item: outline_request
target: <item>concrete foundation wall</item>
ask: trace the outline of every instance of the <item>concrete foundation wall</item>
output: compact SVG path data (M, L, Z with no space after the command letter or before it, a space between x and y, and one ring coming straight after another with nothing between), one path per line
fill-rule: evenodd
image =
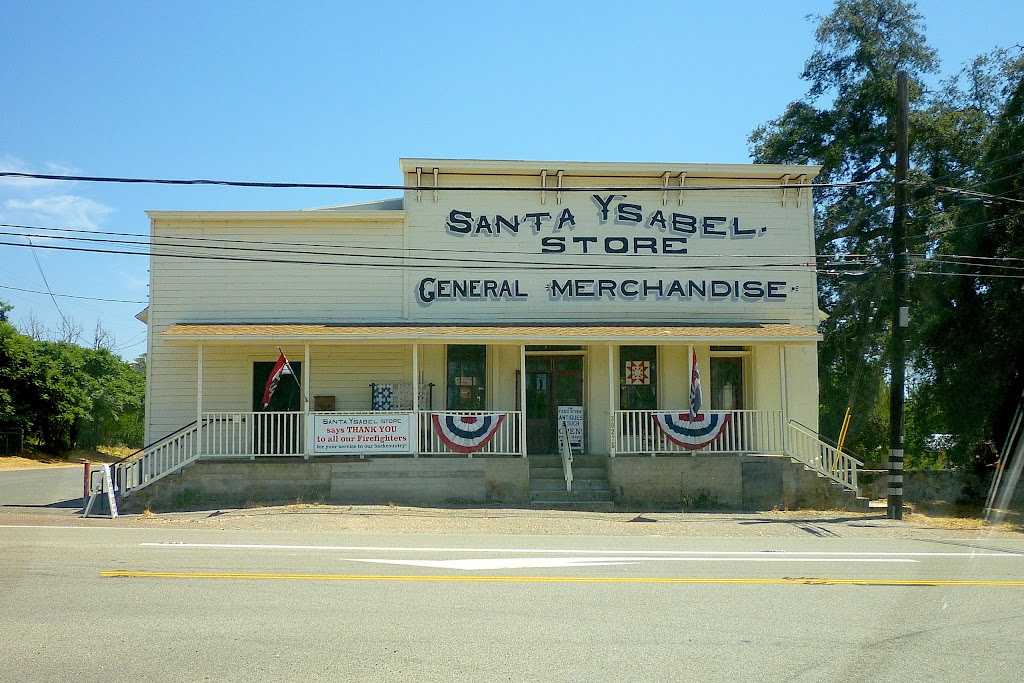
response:
M959 470L909 470L904 472L904 500L908 503L922 503L939 501L972 505L984 505L993 478L991 473L981 476L971 471ZM886 498L888 494L888 470L869 470L861 473L859 479L860 495L874 499ZM1018 485L1010 497L1009 508L1016 510L1024 510L1024 486ZM1003 480L1008 485L1007 477Z
M202 461L186 468L180 473L166 477L129 498L126 503L131 510L150 508L155 510L236 506L275 502L323 502L339 504L388 504L438 506L457 504L521 504L529 501L529 470L524 458L396 459L354 459L310 460Z
M617 505L642 508L651 507L678 506L684 509L741 510L800 509L838 509L858 507L855 496L838 488L813 472L785 457L775 456L744 456L707 454L693 457L617 457L608 459L609 482Z

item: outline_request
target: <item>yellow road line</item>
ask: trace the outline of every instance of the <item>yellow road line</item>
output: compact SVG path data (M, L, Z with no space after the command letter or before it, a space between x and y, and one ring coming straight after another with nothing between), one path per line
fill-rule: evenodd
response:
M342 581L507 583L604 583L627 584L735 584L758 585L834 585L926 587L931 586L957 586L1024 587L1024 581L970 580L929 580L863 579L791 578L712 578L690 577L572 577L524 576L382 575L253 573L172 572L116 570L100 572L100 576L106 578L231 579L260 580Z

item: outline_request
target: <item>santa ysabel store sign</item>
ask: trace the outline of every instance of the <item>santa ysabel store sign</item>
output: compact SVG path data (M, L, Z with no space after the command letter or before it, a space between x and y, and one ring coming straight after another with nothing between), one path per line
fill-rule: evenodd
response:
M760 240L769 234L768 225L748 225L737 215L693 215L624 201L628 195L592 195L597 217L589 227L600 235L577 233L577 218L569 208L518 214L479 213L458 209L450 210L443 229L448 236L473 240L535 240L538 255L577 255L583 258L610 255L678 255L680 269L685 269L692 241ZM553 301L696 301L715 302L782 303L799 288L785 280L756 276L742 279L686 279L638 277L558 278L541 283L542 291L519 279L450 279L443 277L424 277L415 283L415 299L422 306L448 301L525 301L538 298ZM720 269L729 271L729 264L723 263Z

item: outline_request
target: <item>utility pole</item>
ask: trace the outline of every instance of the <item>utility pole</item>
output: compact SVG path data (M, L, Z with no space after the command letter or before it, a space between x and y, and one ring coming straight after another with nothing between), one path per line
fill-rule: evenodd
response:
M889 475L887 508L889 519L901 520L903 516L904 417L905 338L909 315L906 299L906 267L905 224L907 209L907 180L909 164L909 134L908 127L909 93L907 73L902 70L897 73L896 156L894 211L892 229L893 297L893 319L891 331L890 359L891 363Z

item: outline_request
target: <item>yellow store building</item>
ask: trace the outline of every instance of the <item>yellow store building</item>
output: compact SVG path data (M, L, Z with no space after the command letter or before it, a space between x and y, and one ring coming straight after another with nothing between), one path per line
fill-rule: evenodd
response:
M310 210L262 212L152 211L151 302L144 316L149 331L146 424L148 448L116 468L121 494L154 503L233 503L298 499L350 503L587 505L593 507L655 505L754 508L823 504L836 490L855 489L857 463L817 440L817 296L810 166L491 161L408 159L401 161L403 195L396 199Z

